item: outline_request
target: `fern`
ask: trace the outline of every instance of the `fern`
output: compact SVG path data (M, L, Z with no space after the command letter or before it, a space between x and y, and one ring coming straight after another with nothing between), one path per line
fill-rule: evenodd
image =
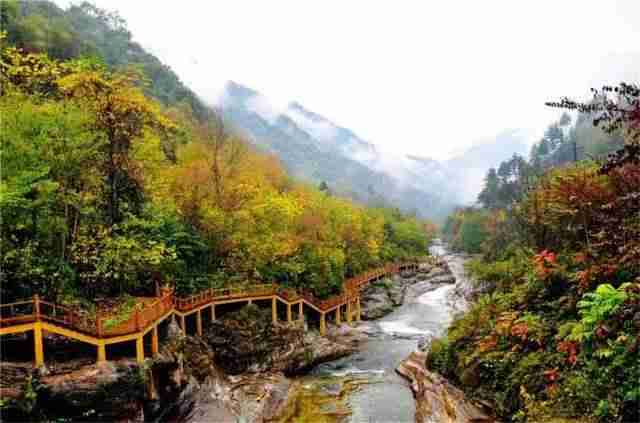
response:
M582 318L581 323L582 327L581 330L574 330L571 335L578 336L578 332L582 332L587 340L592 336L594 331L598 324L606 319L614 313L626 301L627 297L626 288L629 284L623 284L617 289L609 284L602 284L597 287L595 292L585 294L580 302L578 302L579 311Z

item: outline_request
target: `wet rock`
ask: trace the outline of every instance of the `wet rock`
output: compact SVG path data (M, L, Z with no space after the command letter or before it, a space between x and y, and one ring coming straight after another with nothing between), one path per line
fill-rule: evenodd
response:
M363 292L361 299L362 309L361 316L363 320L372 320L380 318L393 311L394 307L393 303L389 297L386 289L378 287L367 287Z
M340 330L331 329L328 333L326 337L321 337L315 332L307 332L304 337L304 349L300 349L295 353L286 358L286 365L282 369L286 374L290 375L303 373L316 365L343 357L356 352L359 344L365 336L362 332L352 331L344 334L345 324ZM342 334L336 333L337 332L342 332Z
M418 340L417 347L418 351L424 352L428 352L433 341L435 337L431 334L425 334Z
M362 292L361 300L362 304L362 311L361 315L363 320L372 320L380 318L390 313L397 307L403 304L408 286L415 283L415 279L395 275L391 278L388 278L369 284Z
M453 284L456 280L446 262L431 257L420 265L417 271L403 272L401 274L372 283L363 289L361 298L362 302L362 320L374 320L385 316L404 303L407 297L408 289L420 285L421 289L411 289L412 296L416 296L422 293L427 292L442 284Z
M21 396L23 392L23 385L32 374L33 372L33 366L31 362L18 363L6 362L0 362L0 366L2 370L0 373L0 397L4 400L18 400Z
M455 277L451 274L444 274L428 279L428 281L432 284L437 284L435 285L446 284L454 284L456 281Z
M409 381L416 400L416 413L415 418L417 423L436 422L465 423L496 422L495 418L491 416L490 411L465 399L464 394L441 376L426 369L425 364L427 354L423 352L413 352L407 359L403 360L396 370L401 375Z
M418 273L421 274L428 273L433 269L434 265L433 263L429 262L422 262L424 263L419 263L418 268Z
M448 268L448 266L440 265L441 266L434 267L430 272L425 275L426 279L432 280L439 277L452 275L451 274L451 272Z
M355 379L344 379L337 381L331 380L305 385L299 382L294 383L289 393L290 401L274 421L313 422L344 422L352 412L348 403L349 395L359 389L360 382Z
M321 337L316 332L305 331L304 326L297 323L282 323L272 324L270 311L262 311L254 306L247 306L237 313L232 314L222 320L214 322L205 334L206 341L216 353L215 363L228 374L237 375L246 372L254 373L267 372L283 372L288 375L301 372L316 364L341 357L355 351L357 334L352 334L345 326L338 328L331 327L327 337Z
M9 390L2 389L2 397L6 405L2 409L2 421L60 420L79 421L93 420L108 421L139 421L143 420L142 404L145 399L145 388L144 379L139 377L139 369L135 361L109 362L86 366L74 362L67 363L64 371L59 369L45 374L38 370L22 368L15 363L2 363L3 384L12 377L13 388Z
M172 339L153 362L153 372L165 378L157 380L158 401L148 403L156 406L155 412L150 411L150 404L145 410L145 418L152 421L223 422L266 422L279 413L286 403L290 382L282 373L274 372L252 373L248 372L236 375L226 375L217 365L217 352L204 338L179 336Z
M387 294L389 299L394 307L397 307L403 304L407 287L405 284L392 284L387 290Z
M153 379L152 387L155 391L150 393L150 399L145 402L145 418L150 421L185 420L192 418L202 408L206 408L210 416L214 411L219 421L234 421L229 398L230 385L225 375L215 364L215 356L210 346L202 339L198 337L185 336L176 332L161 349L159 353L150 364L150 373L146 376Z

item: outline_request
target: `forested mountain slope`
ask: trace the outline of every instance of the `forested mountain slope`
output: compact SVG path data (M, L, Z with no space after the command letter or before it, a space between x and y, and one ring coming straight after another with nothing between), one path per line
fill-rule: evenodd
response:
M197 118L204 119L209 115L210 109L183 83L173 71L156 57L143 49L138 43L134 42L124 20L115 12L109 12L98 8L87 2L72 5L67 9L62 9L52 2L47 0L24 1L18 0L2 0L1 5L0 22L2 30L7 32L7 41L26 51L45 52L52 58L63 60L80 57L95 57L101 60L112 69L128 66L139 66L148 80L144 90L165 105L171 105L180 108L181 104L189 107Z
M375 156L379 154L372 145L365 142L346 129L339 127L293 103L284 111L275 110L263 96L255 91L229 81L221 100L220 107L223 118L253 143L265 150L277 155L294 175L317 184L324 182L335 192L372 205L394 204L406 211L413 211L422 216L440 217L449 210L452 204L446 197L434 191L430 192L401 180L383 169L353 158L353 154L370 154Z
M477 207L459 209L449 217L443 231L453 247L482 254L482 259L471 261L469 269L476 279L480 295L469 311L456 319L445 337L434 342L428 361L429 366L454 381L470 396L491 402L502 419L515 422L552 422L561 421L640 422L640 85L624 84L597 90L592 103L580 104L567 100L549 104L580 112L575 126L567 113L550 126L541 140L533 146L530 159L515 156L487 173Z
M524 153L527 149L527 132L513 130L503 132L494 139L477 145L447 161L441 162L431 159L385 152L361 138L351 130L340 126L294 102L283 108L276 107L262 93L233 82L228 82L218 104L225 121L256 145L278 156L293 174L316 184L325 183L334 191L369 204L394 204L404 210L440 221L458 204L463 204L476 196L479 189L478 179L491 167L515 153Z
M242 285L248 283L271 282L312 291L321 298L341 292L344 279L376 265L424 254L434 226L390 208L368 208L293 179L273 155L257 151L246 141L226 131L194 95L159 61L134 44L123 20L86 4L63 11L49 2L0 2L4 31L0 39L0 141L2 145L2 171L0 179L2 298L8 301L37 294L59 303L81 305L91 316L101 304L121 303L123 316L132 311L130 295L154 295L156 284L170 284L182 295L208 287ZM143 83L149 75L155 83ZM123 66L139 63L142 67Z

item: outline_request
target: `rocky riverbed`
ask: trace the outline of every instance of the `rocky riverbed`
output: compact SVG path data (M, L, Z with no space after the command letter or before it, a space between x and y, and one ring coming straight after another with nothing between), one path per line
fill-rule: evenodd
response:
M410 381L412 391L416 400L416 408L415 419L416 423L440 422L447 423L467 423L471 422L478 423L495 421L491 414L491 410L480 404L474 404L467 400L461 390L453 386L443 377L426 369L425 365L428 352L423 351L415 351L402 361L396 370L401 375Z
M128 359L89 365L85 359L74 360L40 369L34 370L31 363L1 363L0 390L3 421L51 420L62 419L73 421L141 421L207 422L270 421L283 414L289 397L296 391L296 385L289 376L301 373L324 361L334 360L357 351L359 343L367 336L359 330L331 327L326 337L320 337L315 331L305 331L302 325L294 323L271 324L270 311L263 311L254 306L244 308L239 312L210 326L202 338L183 335L174 321L169 326L168 337L157 357L140 366L134 360Z
M407 292L411 286L422 283L422 287L415 287L413 294L417 291L425 292L436 288L442 284L451 284L455 282L455 278L452 274L446 261L433 257L428 257L420 264L417 272L406 272L371 283L362 291L362 320L373 320L378 319L392 312L398 307L404 304Z
M44 420L61 417L72 420L215 422L372 421L470 421L488 415L480 408L467 404L457 390L424 368L424 352L413 352L421 345L427 348L430 337L439 334L448 323L453 313L464 301L456 293L467 292L460 282L461 261L438 253L423 262L417 271L404 273L369 285L362 295L362 321L354 326L329 324L327 337L322 337L297 323L272 325L267 311L248 306L229 318L217 321L206 330L203 338L182 336L174 322L170 327L169 342L165 342L158 357L141 367L131 360L123 360L95 365L80 361L52 367L43 373L31 371L29 363L4 365L0 384L4 421L20 421L31 415ZM433 416L446 417L450 420L433 420Z
M300 392L293 396L287 409L296 411L279 421L370 422L444 422L471 421L475 418L490 422L490 412L477 405L468 403L460 392L440 377L427 371L424 360L432 337L441 335L456 313L465 308L469 294L473 292L464 274L465 256L448 253L441 243L431 246L432 258L422 264L417 272L401 275L392 280L393 286L383 281L367 288L363 296L366 321L355 327L368 334L358 351L344 358L319 365L308 375L300 379Z

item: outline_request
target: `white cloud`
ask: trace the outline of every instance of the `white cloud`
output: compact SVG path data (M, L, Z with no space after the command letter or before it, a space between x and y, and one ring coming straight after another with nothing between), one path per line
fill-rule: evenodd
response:
M273 124L284 111L284 108L274 106L268 99L261 95L255 95L246 100L245 105L247 109L252 111L257 114L270 123Z
M525 0L514 2L457 0L439 1L351 2L328 0L322 2L233 0L169 2L159 1L93 0L98 6L118 10L128 23L136 41L155 50L190 86L210 100L227 79L255 88L277 102L294 99L340 125L354 130L363 138L395 152L443 158L451 151L471 144L474 140L495 134L505 127L542 128L559 114L545 107L543 102L563 96L588 96L590 86L616 82L639 62L626 59L640 53L640 0ZM56 0L67 5L71 0Z
M296 109L288 108L286 114L301 128L316 138L321 140L330 142L333 141L337 134L337 128L328 122L324 121L318 121L311 119Z

